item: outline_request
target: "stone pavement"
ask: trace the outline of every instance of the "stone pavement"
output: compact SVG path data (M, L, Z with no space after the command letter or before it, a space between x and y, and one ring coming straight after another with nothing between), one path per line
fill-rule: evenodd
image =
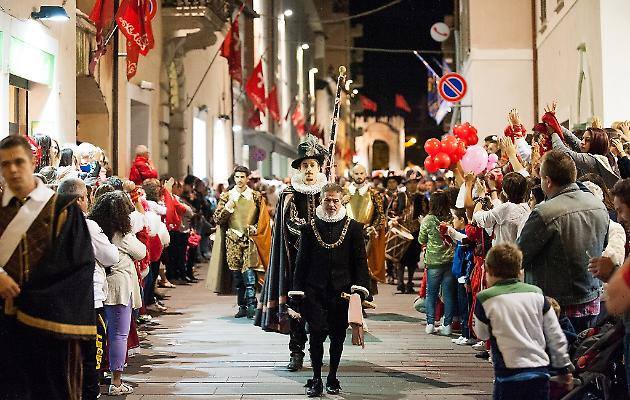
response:
M303 385L311 374L308 361L304 370L297 373L288 372L284 368L288 360L288 336L264 332L251 324L251 320L231 318L236 311L234 296L218 296L206 290L203 281L197 284L170 289L167 312L158 317L159 324L140 329L149 333L136 355L130 359L123 378L134 386L134 394L127 396L127 400L263 399L276 400L305 399ZM375 298L379 308L369 312L366 349L351 346L349 333L344 351L339 376L343 390L340 396L325 396L338 399L491 399L492 371L490 364L475 358L472 348L453 345L449 339L424 333L424 316L412 309L413 295L394 295L395 286L379 285L380 294ZM198 272L198 276L206 276L203 269ZM326 349L324 364L328 361ZM325 364L323 374L328 372Z

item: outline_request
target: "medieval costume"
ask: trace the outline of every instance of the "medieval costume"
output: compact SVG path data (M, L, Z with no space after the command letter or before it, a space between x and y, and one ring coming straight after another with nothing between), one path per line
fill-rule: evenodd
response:
M0 266L20 287L21 293L11 300L0 300L0 391L0 399L43 399L78 400L81 396L81 344L83 340L94 341L96 336L93 283L95 261L88 228L81 210L73 200L58 196L37 178L36 187L25 199L17 199L9 187L5 186L0 213Z
M324 173L318 172L312 184L306 184L302 173L295 173L291 179L291 185L282 192L278 201L274 218L272 243L270 260L255 319L255 325L259 326L266 331L277 332L290 335L289 347L291 354L291 359L287 368L293 371L301 369L307 337L304 322L290 318L288 314L287 296L292 287L301 227L310 223L315 216L315 210L320 202L320 191L327 181ZM302 161L309 159L317 160L321 169L326 152L313 136L307 134L307 139L298 146L298 158L292 162L292 168L299 169Z
M382 195L383 199L383 209L386 220L387 221L394 216L395 201L399 192L398 187L402 180L402 176L396 175L394 171L389 171L385 181L385 190ZM387 284L394 284L395 270L395 265L393 261L389 259L386 259L386 268ZM396 189L391 189L389 185L390 180L396 183Z
M371 282L369 289L372 294L377 294L377 282L385 282L385 233L386 221L383 208L383 198L377 191L366 183L360 186L353 182L347 188L348 192L349 200L346 206L348 216L364 225L364 235L366 239L366 249Z
M396 198L393 213L399 220L399 224L405 227L412 235L413 239L401 259L397 269L397 283L398 291L404 293L413 293L413 275L417 267L421 252L421 246L418 241L420 222L422 217L428 209L428 201L424 195L418 192L413 192L406 191L399 192ZM405 179L405 183L416 182L421 178L417 175L411 175ZM404 271L406 266L408 270L408 278L406 287L404 280Z
M337 394L341 388L336 376L342 353L348 325L348 301L340 296L343 292L350 293L353 286L367 287L370 279L364 242L364 232L362 224L348 217L343 206L333 218L324 213L323 206L318 206L316 218L301 228L302 238L298 252L293 287L294 291L302 291L304 295L300 306L300 315L308 322L310 335L310 354L314 378L307 383L309 397L315 397L322 393L321 371L323 355L323 341L330 336L330 367L326 385L328 393ZM366 288L361 296L370 297Z
M271 241L271 230L269 224L269 217L262 195L248 187L241 192L237 186L221 194L217 208L214 214L215 221L220 228L215 238L208 283L213 282L218 292L221 292L221 279L216 279L218 270L223 270L223 259L231 273L234 286L236 290L239 310L235 317L239 318L246 315L253 319L257 303L255 288L257 277L256 272L264 273L268 263L269 245ZM233 207L227 206L233 202Z

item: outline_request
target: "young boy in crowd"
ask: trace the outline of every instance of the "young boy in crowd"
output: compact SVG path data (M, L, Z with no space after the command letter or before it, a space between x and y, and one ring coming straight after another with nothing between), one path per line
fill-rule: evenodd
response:
M559 370L558 380L568 386L572 385L572 366L567 349L567 341L553 309L538 287L520 282L519 275L522 268L522 252L513 244L505 243L493 246L486 256L486 278L489 288L478 293L474 314L474 331L479 339L490 340L495 373L494 400L508 399L513 400L528 399L549 400L549 366Z
M458 309L461 325L461 336L456 339L452 339L452 342L459 345L471 345L477 342L472 336L469 325L470 307L472 303L472 293L469 289L470 275L474 266L473 259L473 247L466 235L465 231L467 223L466 210L461 207L456 209L451 209L453 219L452 226L447 227L447 234L455 243L455 248L453 261L451 269L454 277L457 281L457 291Z

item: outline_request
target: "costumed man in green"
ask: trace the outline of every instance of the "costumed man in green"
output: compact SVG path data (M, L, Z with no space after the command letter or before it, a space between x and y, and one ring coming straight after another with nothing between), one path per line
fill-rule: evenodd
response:
M0 140L0 168L5 182L0 212L0 399L36 400L44 399L79 400L82 394L81 378L82 374L81 342L85 340L94 342L96 335L93 284L93 277L95 261L89 231L82 212L74 199L57 195L40 180L33 176L36 162L28 141L23 136L13 135Z
M214 216L215 222L220 226L224 240L214 240L213 258L219 261L224 257L232 276L232 281L236 291L239 310L234 317L239 318L246 317L253 318L256 311L257 301L255 287L257 279L257 272L265 273L271 240L271 230L269 226L269 215L261 193L253 190L248 185L250 173L249 168L242 166L237 166L234 170L233 174L235 185L232 189L221 194ZM224 255L214 256L224 250ZM214 268L222 268L222 263Z
M307 134L305 140L298 145L298 156L291 164L294 169L298 170L291 178L291 185L282 192L278 201L274 219L271 258L254 323L266 331L277 332L290 335L289 348L291 354L287 370L292 371L302 369L305 345L307 339L304 320L291 319L288 313L287 296L292 287L301 228L309 224L315 217L316 209L320 203L320 191L327 181L321 170L327 152L313 135Z

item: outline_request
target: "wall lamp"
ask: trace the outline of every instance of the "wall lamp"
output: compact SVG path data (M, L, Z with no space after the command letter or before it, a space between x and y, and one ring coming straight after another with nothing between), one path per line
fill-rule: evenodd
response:
M31 14L31 18L37 20L63 21L67 21L71 19L70 18L67 13L63 6L58 5L54 6L46 5L41 5L39 11L33 11Z

